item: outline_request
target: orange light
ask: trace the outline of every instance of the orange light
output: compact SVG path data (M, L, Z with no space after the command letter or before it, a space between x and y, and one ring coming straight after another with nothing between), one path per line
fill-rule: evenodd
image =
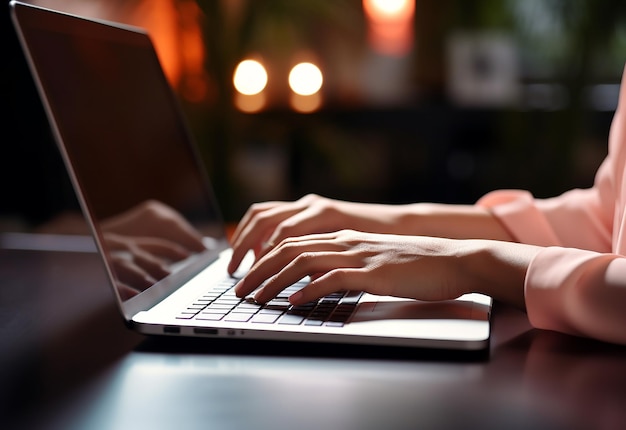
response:
M261 111L265 107L266 103L266 97L263 92L251 95L247 95L240 93L235 94L235 106L241 111L247 113L255 113Z
M415 0L363 0L363 7L368 23L369 36L370 46L375 50L385 55L400 56L404 56L408 54L412 48L413 42L413 19L415 11Z
M413 16L414 8L414 1L410 0L364 0L363 3L364 8L369 18L373 20L382 20L386 21L393 20L407 20Z
M82 2L78 1L50 2L44 3L56 3L64 12L128 24L146 29L153 40L158 57L169 83L186 99L193 102L203 101L208 95L208 82L204 72L205 52L201 23L203 16L200 8L195 0L137 0L132 2Z
M292 93L290 99L290 105L295 111L306 114L311 113L317 111L320 107L322 103L322 98L321 93L317 92L311 95L301 95L296 93Z

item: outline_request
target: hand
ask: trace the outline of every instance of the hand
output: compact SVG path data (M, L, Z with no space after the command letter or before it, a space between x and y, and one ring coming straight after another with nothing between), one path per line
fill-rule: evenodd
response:
M288 286L308 275L312 281L289 299L292 304L300 305L340 290L351 290L362 291L377 295L387 295L431 301L453 299L470 292L480 292L524 308L523 290L525 273L533 257L541 248L528 245L488 240L462 240L416 236L378 234L345 230L333 233L318 234L286 239L274 248L265 252L234 289L239 297L246 296L265 283L255 294L254 299L260 302L267 302Z
M290 298L291 303L297 305L311 301L339 290L357 290L379 295L390 295L428 300L439 300L455 298L466 292L465 286L457 280L454 263L457 256L456 247L451 246L451 240L447 239L365 233L349 230L345 230L334 233L311 235L286 239L273 249L263 255L236 287L236 294L242 298L266 281L265 285L253 297L260 302L269 301L286 287L308 275L312 278L312 282Z
M263 253L265 247L280 243L285 238L320 233L327 233L347 229L365 232L422 236L432 236L461 239L470 238L479 238L506 241L513 241L512 237L490 213L487 209L472 205L456 205L425 203L418 203L402 205L373 204L348 202L330 199L311 194L293 202L267 202L252 205L243 217L232 238L233 254L228 269L233 274L248 251L253 249L257 257Z
M232 238L233 254L228 270L233 274L248 251L253 250L258 257L269 244L276 244L288 237L294 237L316 233L326 233L349 228L362 231L384 233L391 232L391 227L397 216L401 211L401 206L380 205L339 201L310 194L294 202L265 202L252 205L241 220Z

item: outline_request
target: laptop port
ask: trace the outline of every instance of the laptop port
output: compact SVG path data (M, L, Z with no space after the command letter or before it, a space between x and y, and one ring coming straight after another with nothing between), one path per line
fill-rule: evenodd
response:
M207 328L194 328L194 333L198 334L211 335L216 335L218 334L218 330L217 329Z

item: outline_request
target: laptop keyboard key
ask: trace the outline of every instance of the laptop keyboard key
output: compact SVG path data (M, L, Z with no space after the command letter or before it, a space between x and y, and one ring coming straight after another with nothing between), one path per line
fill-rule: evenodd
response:
M301 324L304 320L304 317L302 316L290 314L285 314L278 320L278 324L291 325L297 325Z
M298 283L284 290L266 304L260 304L248 299L237 298L232 288L233 282L228 280L214 292L208 293L202 296L181 312L177 318L182 319L196 318L201 320L243 322L249 321L255 323L293 325L342 327L353 313L357 303L363 293L350 291L333 293L316 301L298 306L292 306L288 300L289 296L302 287L303 283Z
M194 318L198 320L213 321L217 321L221 320L224 316L223 314L203 313L201 313Z
M271 324L275 323L280 316L280 314L276 314L258 313L251 318L250 321L254 323L258 323Z
M224 319L224 321L237 322L246 322L250 320L252 316L252 314L246 313L229 313Z

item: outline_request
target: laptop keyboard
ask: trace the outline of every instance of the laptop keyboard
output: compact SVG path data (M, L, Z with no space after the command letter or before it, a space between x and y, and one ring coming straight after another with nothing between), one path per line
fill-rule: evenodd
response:
M289 303L288 297L307 284L304 280L294 284L284 290L272 300L264 304L259 304L248 298L239 298L235 295L234 288L237 279L228 278L216 288L198 298L178 315L177 319L213 321L248 322L254 323L271 324L342 327L354 311L358 301L363 293L350 291L333 293L318 300L299 306L294 306Z

